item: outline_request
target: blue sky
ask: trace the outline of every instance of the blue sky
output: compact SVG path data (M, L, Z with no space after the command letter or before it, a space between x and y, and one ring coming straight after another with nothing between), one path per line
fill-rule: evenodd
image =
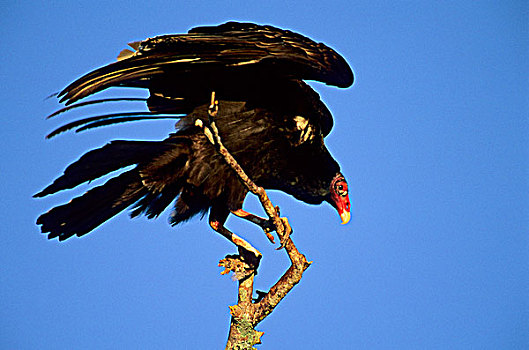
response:
M526 1L471 1L449 2L395 1L214 2L134 1L57 3L36 1L2 3L0 29L4 50L0 57L2 136L1 190L0 301L0 348L13 349L107 348L208 349L224 347L229 324L228 305L236 304L236 283L221 274L216 262L235 249L198 219L174 229L167 224L167 214L154 221L118 216L85 237L61 243L46 240L34 223L37 215L83 191L86 187L39 201L31 198L84 152L114 139L163 139L173 128L172 122L148 122L60 136L50 141L43 136L62 121L45 121L44 117L59 107L56 101L44 98L84 73L112 61L128 42L160 34L185 32L191 27L234 20L250 21L292 29L332 46L352 64L357 80L352 88L344 90L313 83L335 116L335 127L326 142L349 181L354 214L351 223L343 227L331 206L309 206L280 193L272 193L273 200L292 221L296 246L314 262L299 285L257 329L265 332L262 349L313 349L336 348L377 349L523 349L529 347L529 183L528 103L529 91L529 11ZM255 286L266 291L289 265L284 252L277 252L255 227L230 218L228 226L245 237L265 254ZM249 197L244 208L260 213L256 200Z

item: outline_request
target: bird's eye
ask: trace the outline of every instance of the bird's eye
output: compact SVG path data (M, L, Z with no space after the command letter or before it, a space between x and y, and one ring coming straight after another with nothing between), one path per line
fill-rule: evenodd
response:
M339 196L344 197L348 194L347 187L348 186L343 184L343 183L339 183L335 185L335 191Z

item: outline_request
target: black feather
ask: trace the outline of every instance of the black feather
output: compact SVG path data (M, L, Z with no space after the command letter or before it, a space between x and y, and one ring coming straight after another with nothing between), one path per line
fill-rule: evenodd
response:
M75 131L80 131L100 126L131 121L162 119L176 119L180 117L173 115L166 115L161 113L139 112L121 112L117 113L114 113L89 117L77 120L66 124L56 129L45 137L49 139L63 132L76 128L79 128Z
M104 99L101 99L82 102L71 105L60 109L51 114L46 117L47 119L51 118L68 111L81 107L90 105L97 104L112 102L136 101L146 102L148 100L145 98L108 98Z
M210 94L214 90L219 100L218 114L215 120L224 144L247 173L261 187L281 190L305 202L313 204L329 201L332 183L341 169L322 142L333 126L332 115L314 90L302 80L310 79L341 87L353 84L353 73L344 59L332 49L299 34L269 26L230 22L219 26L193 28L188 34L159 36L130 45L137 52L120 55L120 60L88 73L73 82L57 95L66 106L51 114L48 118L85 106L123 101L146 101L149 111L113 113L87 117L67 123L49 134L48 138L71 129L78 131L125 122L158 119L180 119L175 133L160 141L114 141L98 149L90 151L66 168L63 175L34 197L41 197L80 185L119 170L123 172L66 204L54 208L39 217L37 223L48 237L62 240L87 233L126 208L131 208L131 216L145 215L149 218L158 217L172 202L175 206L169 222L174 225L206 212L226 213L241 208L247 191L232 170L195 124L197 118L207 124ZM149 89L149 98L108 98L82 102L76 101L113 86Z
M73 199L68 203L54 208L39 217L37 222L41 227L42 233L49 233L48 238L50 239L58 237L60 241L64 240L74 235L81 236L91 231L141 198L148 190L141 185L141 180L136 172L129 171L107 181L104 185L93 188L81 196Z
M93 122L88 123L85 125L76 129L75 132L80 132L95 128L112 125L134 121L153 120L172 119L174 120L180 117L174 115L168 116L164 116L157 114L150 114L150 115L134 117L134 116L129 117L123 116L125 117L119 117L108 119L101 120Z
M341 87L349 87L354 79L352 71L344 59L332 49L323 44L319 44L299 34L269 26L259 26L254 24L230 22L217 27L200 27L190 30L188 34L159 36L142 41L135 55L91 72L75 81L59 93L60 101L68 105L80 99L112 86L144 87L145 80L160 75L170 75L176 72L214 73L220 70L228 71L232 74L251 74L257 68L271 74L290 78L315 80Z

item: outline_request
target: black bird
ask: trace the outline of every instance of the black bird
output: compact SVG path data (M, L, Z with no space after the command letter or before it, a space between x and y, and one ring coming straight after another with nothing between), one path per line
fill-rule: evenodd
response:
M331 48L291 31L248 23L229 22L218 26L193 28L188 34L160 36L129 44L133 50L123 50L115 62L86 74L69 85L58 95L66 106L50 116L86 105L116 101L137 100L133 98L111 98L80 102L84 98L110 87L133 87L149 89L148 111L109 114L85 118L69 123L52 132L49 137L70 129L79 131L106 125L145 119L179 118L175 132L163 141L143 141L115 140L98 149L90 151L68 167L60 177L33 197L41 197L82 184L123 168L134 166L82 195L41 215L37 221L48 238L68 239L74 235L82 236L125 209L131 207L131 216L145 215L153 219L175 201L170 223L174 225L209 211L209 222L214 229L233 241L233 235L223 226L230 212L266 227L268 221L241 210L247 191L195 122L199 119L207 124L209 100L213 90L219 98L219 108L216 123L223 143L254 182L264 188L281 190L306 203L319 204L326 201L336 208L344 224L351 219L347 185L338 165L325 146L323 140L333 126L332 116L316 92L302 80L314 80L341 87L349 87L353 82L353 73L344 59Z

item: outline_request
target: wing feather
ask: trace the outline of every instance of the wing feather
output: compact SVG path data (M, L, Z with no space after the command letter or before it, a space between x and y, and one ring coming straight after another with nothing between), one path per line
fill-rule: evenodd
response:
M235 74L244 69L285 78L314 80L340 87L348 87L353 83L354 77L351 69L342 56L324 44L315 42L305 36L270 26L262 26L249 23L228 22L222 25L213 27L198 27L190 30L188 34L159 36L129 45L137 52L121 55L119 61L100 68L81 77L65 88L58 96L67 105L94 93L113 86L145 87L145 81L157 75L169 73L173 74L194 72L199 76L205 72L214 72L232 69Z
M91 105L111 102L138 101L145 102L148 100L145 98L137 98L132 97L128 98L109 98L93 100L78 103L70 105L66 107L60 109L47 116L46 119L49 119L54 117L65 112L81 107Z
M133 121L159 119L178 119L179 115L168 115L165 113L152 113L145 111L143 112L123 112L100 115L79 119L63 125L56 129L46 136L48 139L66 131L77 128L77 132L101 126Z

